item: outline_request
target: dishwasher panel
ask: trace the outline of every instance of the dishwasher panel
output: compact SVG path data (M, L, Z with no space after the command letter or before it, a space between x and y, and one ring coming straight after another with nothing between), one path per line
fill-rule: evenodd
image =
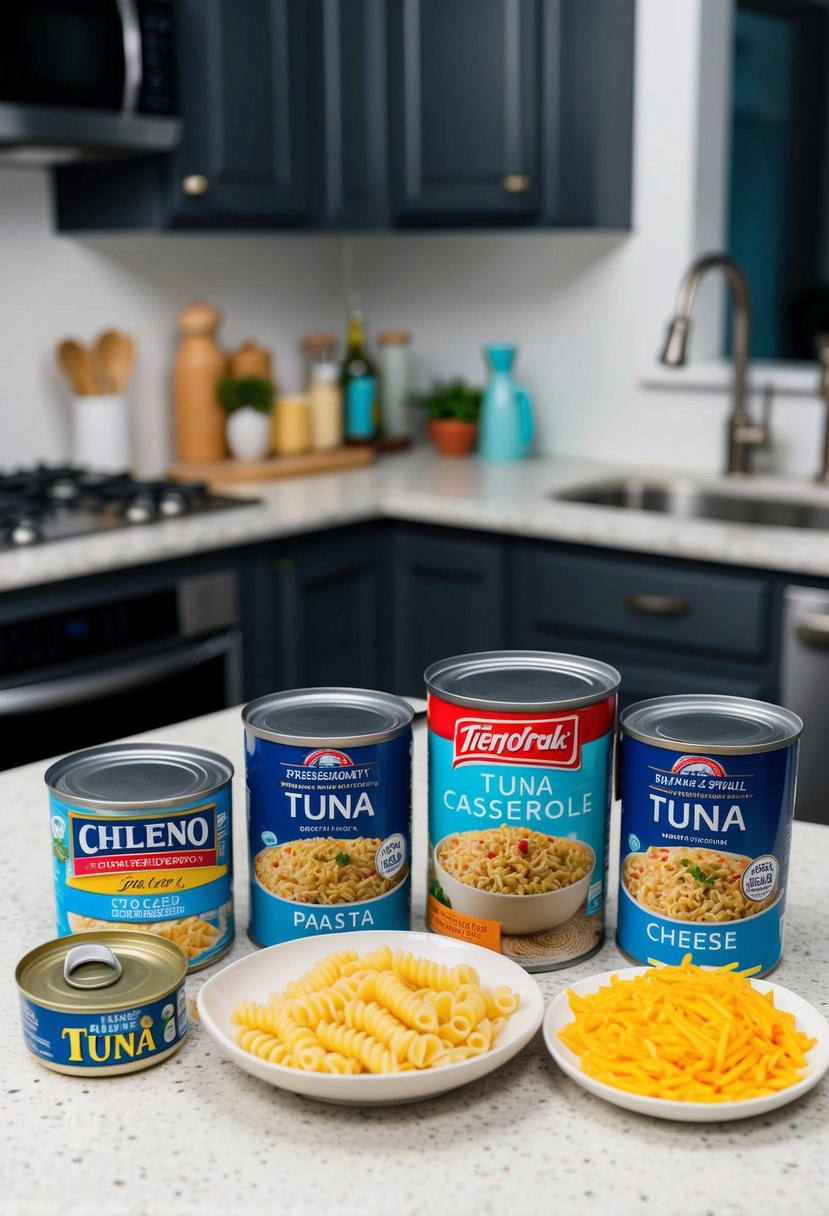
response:
M795 808L796 818L829 824L829 591L813 588L790 586L785 589L784 598L780 701L796 713L804 720Z

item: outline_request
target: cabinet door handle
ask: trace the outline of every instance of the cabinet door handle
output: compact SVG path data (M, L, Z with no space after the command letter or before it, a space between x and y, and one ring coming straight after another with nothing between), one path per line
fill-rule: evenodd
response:
M532 184L530 176L523 174L508 174L502 180L503 189L510 194L520 194L529 192Z
M630 593L625 595L624 600L626 606L635 611L646 615L666 617L677 617L687 614L691 607L689 600L683 597L643 593Z
M798 621L795 630L798 640L809 646L825 649L829 647L829 616L817 613L803 615Z
M199 196L205 194L209 188L209 181L207 177L201 174L192 174L184 177L182 181L182 192L189 196Z

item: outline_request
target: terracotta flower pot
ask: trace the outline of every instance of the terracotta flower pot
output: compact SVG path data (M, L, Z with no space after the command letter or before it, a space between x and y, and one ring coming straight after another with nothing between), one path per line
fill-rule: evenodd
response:
M461 421L453 418L430 420L427 424L427 430L432 440L442 455L455 458L465 456L473 449L477 435L477 423Z

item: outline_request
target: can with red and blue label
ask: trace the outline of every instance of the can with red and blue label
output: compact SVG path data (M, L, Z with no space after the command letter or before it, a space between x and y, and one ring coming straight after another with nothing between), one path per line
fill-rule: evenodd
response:
M427 669L429 747L429 821L428 924L433 931L489 947L535 972L560 968L597 951L603 940L611 782L619 672L604 663L578 656L534 651L495 651L441 660Z
M717 967L727 965L768 973L781 958L801 720L792 711L769 703L736 697L701 694L658 698L633 704L622 712L621 792L622 800L618 944L634 961L676 965L688 953L698 965Z
M250 935L257 944L266 946L315 935L366 929L408 930L410 926L411 844L412 709L404 700L381 692L343 687L281 691L255 700L244 708L251 894Z
M219 754L199 748L167 743L116 743L80 751L58 761L47 770L58 935L139 928L171 941L185 951L190 971L211 964L229 950L234 938L232 881L231 762Z

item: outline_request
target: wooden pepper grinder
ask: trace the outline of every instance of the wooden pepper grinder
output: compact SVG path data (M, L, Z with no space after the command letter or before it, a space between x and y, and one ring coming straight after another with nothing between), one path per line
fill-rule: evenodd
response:
M226 455L225 414L217 398L217 384L225 373L226 359L217 344L215 335L222 318L221 312L205 302L197 302L183 309L178 315L177 321L182 337L174 364L175 428L177 455L181 460L207 460L220 459Z

